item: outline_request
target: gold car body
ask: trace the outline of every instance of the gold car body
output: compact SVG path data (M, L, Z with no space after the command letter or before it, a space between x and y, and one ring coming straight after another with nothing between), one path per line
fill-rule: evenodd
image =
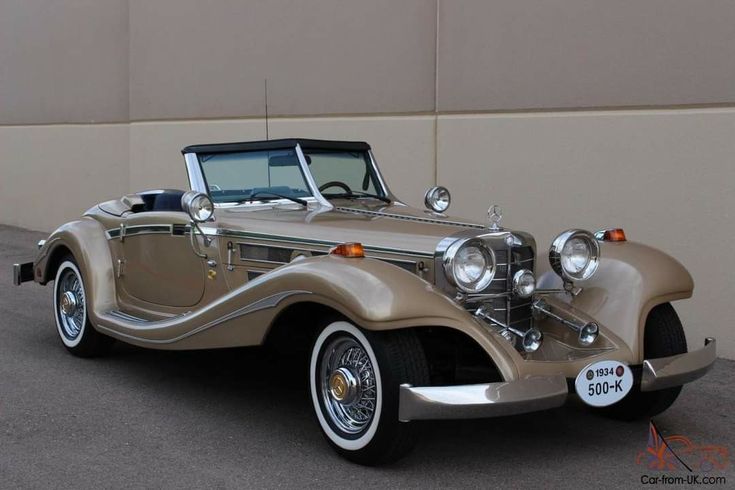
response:
M95 205L80 218L56 229L41 247L32 267L33 281L44 284L52 280L60 257L70 252L77 259L86 286L90 321L98 331L125 342L155 349L201 349L262 345L280 315L306 305L319 305L341 315L362 328L371 331L434 327L451 329L469 337L490 357L503 381L463 387L468 403L458 402L459 391L433 387L401 387L401 419L487 416L521 412L560 405L567 396L567 383L592 362L609 359L641 368L640 380L651 389L688 381L704 374L714 361L715 343L711 339L702 350L662 360L643 359L643 330L648 313L656 305L692 296L693 278L678 261L658 250L635 242L602 242L599 271L574 292L562 291L562 280L551 270L529 234L412 208L400 202L384 187L392 203L373 200L309 199L307 207L285 200L216 207L213 219L197 228L184 210L141 210L146 192ZM552 317L531 318L533 297L518 304L506 303L505 319L512 320L510 308L521 309L544 335L544 342L536 352L523 352L501 335L499 329L475 314L475 306L447 284L441 253L446 244L465 236L476 236L506 251L497 279L503 289L510 284L510 275L521 266L534 270L546 304L570 321L598 323L600 335L591 346L580 346L575 331ZM188 147L184 152L191 189L207 193L197 159L198 147ZM362 242L365 258L347 258L328 253L336 244ZM299 150L311 140L287 140ZM531 256L514 254L515 246L523 247Z

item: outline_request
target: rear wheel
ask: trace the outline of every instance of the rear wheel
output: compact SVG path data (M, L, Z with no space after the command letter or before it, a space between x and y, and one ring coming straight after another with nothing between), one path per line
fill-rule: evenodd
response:
M428 368L421 346L413 331L365 332L345 321L336 321L325 327L316 340L312 350L310 366L310 390L318 422L329 443L344 457L359 464L373 465L395 461L407 453L415 444L415 434L410 423L400 422L398 418L400 384L407 383L418 385L428 384Z
M653 308L647 319L644 334L644 359L651 359L686 353L687 347L685 335L680 319L670 303L664 303ZM623 400L611 406L601 409L604 414L613 418L624 420L630 420L657 415L670 407L680 394L682 387L678 386L661 390L646 392L642 392L637 384Z
M72 256L67 256L62 260L57 272L54 284L54 308L57 331L62 342L69 352L80 357L93 357L108 354L114 340L97 332L90 323L87 312L87 297L84 282L76 262Z

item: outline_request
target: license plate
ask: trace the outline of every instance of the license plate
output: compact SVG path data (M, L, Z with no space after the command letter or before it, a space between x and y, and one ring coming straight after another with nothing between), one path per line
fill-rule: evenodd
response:
M590 364L581 370L576 379L575 386L578 396L589 405L597 407L609 406L619 401L627 395L633 386L633 377L630 368L626 365L617 361L607 360Z

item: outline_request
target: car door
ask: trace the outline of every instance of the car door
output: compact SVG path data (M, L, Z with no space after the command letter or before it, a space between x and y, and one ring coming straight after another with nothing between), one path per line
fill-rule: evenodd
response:
M206 277L206 261L193 252L190 241L189 216L183 212L159 212L154 211L130 214L120 226L120 255L117 273L119 286L122 293L142 302L169 307L188 307L196 305L204 296Z

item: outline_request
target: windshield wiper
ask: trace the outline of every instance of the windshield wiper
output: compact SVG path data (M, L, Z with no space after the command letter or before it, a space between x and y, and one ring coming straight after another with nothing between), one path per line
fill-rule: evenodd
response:
M238 204L252 201L257 200L267 201L279 198L286 199L301 205L308 208L308 203L304 200L299 198L280 194L267 191L260 191L250 195L248 198L238 201ZM264 195L267 196L266 199L258 199L255 197L260 195Z
M389 204L392 203L391 199L386 197L375 194L364 192L356 191L352 191L349 193L335 193L321 194L326 198L342 198L351 199L363 197L374 198Z

